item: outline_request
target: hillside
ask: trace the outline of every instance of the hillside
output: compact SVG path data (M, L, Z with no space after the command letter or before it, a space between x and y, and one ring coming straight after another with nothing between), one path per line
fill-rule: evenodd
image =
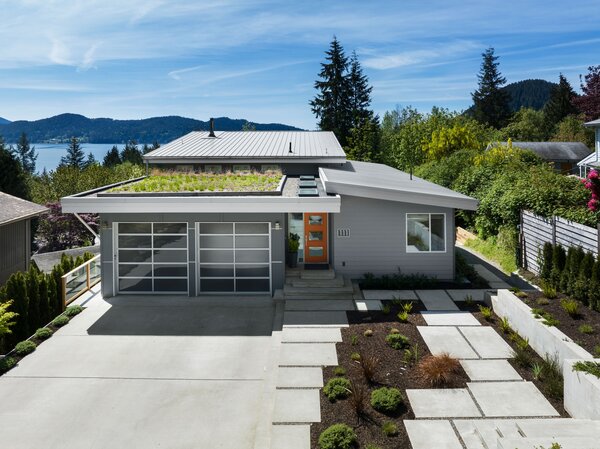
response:
M10 121L1 117L0 118L0 125L3 125L11 123Z
M63 114L52 117L34 121L15 121L0 125L0 133L6 142L16 142L22 131L26 133L31 142L66 142L72 135L81 138L83 142L96 143L123 143L131 139L148 143L156 141L160 143L168 142L194 130L208 130L208 122L178 116L156 117L138 120L115 120L107 118L98 118L92 119L76 114ZM242 119L231 119L227 117L215 118L215 129L225 131L240 130L247 121ZM262 124L258 123L251 123L258 130L295 130L299 129L292 126L275 123Z
M541 110L550 97L551 90L556 84L545 80L537 79L529 79L508 84L501 89L509 93L510 97L510 107L512 112L516 112L523 107L527 107L539 110ZM464 112L467 114L471 114L473 105Z

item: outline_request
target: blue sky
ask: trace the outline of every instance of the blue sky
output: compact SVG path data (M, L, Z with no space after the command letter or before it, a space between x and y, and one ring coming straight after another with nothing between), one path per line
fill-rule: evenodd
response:
M0 35L0 116L10 120L37 119L65 112L80 113L90 117L137 118L175 114L204 120L212 116L226 116L260 122L282 122L313 130L316 124L307 102L315 95L313 85L324 53L335 33L348 53L355 49L373 86L373 107L380 115L398 105L411 105L425 111L436 105L458 110L469 107L483 50L492 45L500 57L501 70L510 82L533 77L556 81L560 71L578 88L580 75L590 65L599 64L598 0L542 1L403 0L389 1L303 1L215 0L211 1L145 0L98 1L0 0L2 23Z

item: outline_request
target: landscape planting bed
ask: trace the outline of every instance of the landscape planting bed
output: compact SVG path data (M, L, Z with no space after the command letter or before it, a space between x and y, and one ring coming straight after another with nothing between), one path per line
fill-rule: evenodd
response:
M347 312L350 326L342 330L343 341L336 344L339 366L345 369L344 377L366 389L365 412L359 421L348 397L332 402L320 391L321 411L321 422L311 425L311 444L314 449L319 448L318 439L322 431L334 424L343 423L353 428L358 438L358 448L366 448L368 444L373 444L382 449L403 448L412 448L403 423L403 419L413 419L414 415L406 395L406 389L431 388L417 372L416 363L404 361L405 350L395 350L387 344L385 339L393 327L409 339L412 352L417 346L420 360L431 354L416 327L427 325L419 312L425 310L422 303L415 301L407 323L400 323L396 315L402 309L401 302L383 301L390 309L388 314L380 311L362 312ZM396 414L386 415L373 409L370 404L371 392L379 387L396 387L404 394L404 404ZM373 356L379 359L374 382L370 384L365 380L360 363L351 359L352 353L359 353L363 356ZM444 388L466 388L467 376L461 367L455 378ZM387 436L383 433L382 424L392 421L397 428L397 436ZM336 377L335 367L323 368L324 382ZM372 331L372 336L365 336L365 331Z

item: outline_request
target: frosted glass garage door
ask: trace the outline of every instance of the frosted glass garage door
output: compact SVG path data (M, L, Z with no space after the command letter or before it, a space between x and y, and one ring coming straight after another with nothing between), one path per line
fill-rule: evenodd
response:
M116 223L116 232L117 271L116 275L119 293L188 293L188 246L187 223Z
M237 223L198 223L198 280L200 292L245 293L268 293L271 289L270 241L270 223Z

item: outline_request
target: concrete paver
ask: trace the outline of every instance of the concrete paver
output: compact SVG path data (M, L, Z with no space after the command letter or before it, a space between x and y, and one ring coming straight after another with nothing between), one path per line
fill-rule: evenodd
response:
M491 291L491 289L448 289L446 291L454 301L459 302L465 301L466 297L469 296L475 301L481 302L484 301L484 297L485 293Z
M503 420L495 419L490 419L468 420L458 419L453 421L456 428L467 449L497 449L497 442L499 437L503 436L509 438L518 437L522 437L515 420L507 419Z
M378 311L382 309L382 304L380 300L376 300L358 299L360 300L355 300L356 308L359 311Z
M279 361L280 366L336 366L338 363L336 349L334 343L286 343L281 346Z
M345 300L336 299L330 300L301 300L287 299L285 303L285 310L294 311L336 311L354 310L354 304L351 299Z
M411 442L413 449L463 449L449 421L443 420L422 420L418 421L412 420L403 420L405 426Z
M271 449L310 449L310 425L274 425L272 428L272 432Z
M549 416L559 416L558 413L536 387L532 382L480 382L476 383L471 382L467 385L481 409L486 417L523 417L530 416L534 417Z
M521 376L518 373L507 360L461 360L460 362L471 381L509 381L522 380Z
M480 327L459 327L460 331L475 350L481 358L512 358L513 350L492 327L486 326L482 326Z
M275 396L275 402L273 414L273 423L303 423L320 422L321 417L320 412L320 401L318 389L277 389Z
M416 292L418 296L428 310L449 311L458 311L459 309L449 295L443 290L417 290Z
M481 415L467 389L408 389L406 393L416 418L439 418L462 417L480 417Z
M481 326L481 324L471 313L458 311L459 312L433 311L420 312L428 326Z
M600 436L600 421L564 418L562 419L536 419L518 420L517 424L522 433L529 437L596 437Z
M321 327L325 326L334 327L348 327L349 325L345 311L286 311L284 314L284 318L283 325L290 327Z
M362 292L365 299L388 300L396 299L405 300L418 300L417 296L413 290L363 290Z
M278 372L278 379L276 384L278 388L319 388L323 387L323 375L321 367L279 367Z
M284 327L282 334L282 342L295 342L299 343L304 342L308 343L313 342L317 343L328 342L342 342L342 336L339 328L334 328L330 327L322 328L308 327L310 328L288 327Z
M443 353L447 353L454 357L462 359L475 359L479 358L456 327L444 326L418 326L417 328L432 354L437 355Z

